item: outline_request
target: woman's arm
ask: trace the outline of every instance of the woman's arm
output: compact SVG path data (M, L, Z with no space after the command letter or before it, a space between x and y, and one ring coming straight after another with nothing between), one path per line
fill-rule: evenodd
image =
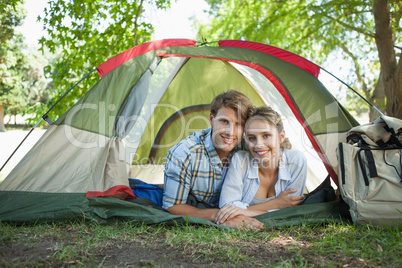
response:
M251 217L266 213L267 211L255 209L245 209L231 205L224 206L226 207L220 209L217 215L216 224L221 224L239 215L243 215L246 216Z
M245 154L241 152L237 152L233 157L230 164L222 185L220 198L219 203L219 207L222 208L228 205L233 205L245 209L247 208L248 203L244 203L242 199L243 195L243 189L244 185L243 180L246 175L247 168L246 168L248 159L246 159Z
M220 199L219 203L219 207L221 208L217 214L215 221L220 224L238 215L245 215L245 211L247 210L248 203L243 202L243 195L244 179L247 174L247 168L249 159L247 158L247 154L243 152L238 152L233 156L222 186Z
M285 156L284 156L286 163L280 168L287 170L280 171L281 175L288 176L290 177L289 183L283 192L279 194L276 198L269 201L248 207L248 209L257 210L265 210L267 211L275 209L279 209L296 206L300 204L304 199L303 193L306 181L307 173L307 161L303 153L299 151L295 150L285 150L284 152Z
M291 183L289 184L288 189L293 188L299 190L294 194L292 195L297 196L299 196L303 195L304 190L307 178L307 160L305 156L301 151L293 150L286 150L290 162L292 163L289 169L291 179Z
M249 206L245 209L232 205L228 205L220 209L217 215L216 223L221 224L226 221L240 214L251 217L266 213L270 210L283 208L295 206L299 204L304 200L304 196L290 196L288 195L298 191L295 189L288 189L280 194L279 196L271 200L255 205Z
M299 190L295 189L290 189L283 191L280 195L273 199L262 203L251 206L250 206L246 209L261 211L265 211L265 213L270 210L276 209L280 209L284 208L291 207L298 205L304 200L304 196L288 196L290 195L297 192Z

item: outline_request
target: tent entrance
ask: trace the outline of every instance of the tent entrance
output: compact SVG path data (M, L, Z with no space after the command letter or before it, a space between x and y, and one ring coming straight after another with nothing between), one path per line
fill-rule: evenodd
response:
M196 131L210 127L209 122L209 104L216 95L229 89L236 89L246 94L256 106L263 105L271 106L282 114L286 132L294 148L304 152L308 160L310 167L308 173L307 191L313 190L328 174L320 158L315 151L303 128L298 121L282 96L275 87L264 75L250 67L217 59L201 58L166 57L162 59L150 80L149 93L140 114L138 122L130 131L125 140L127 160L132 165L130 176L150 183L163 184L163 166L167 151L178 142ZM134 138L136 143L128 142Z

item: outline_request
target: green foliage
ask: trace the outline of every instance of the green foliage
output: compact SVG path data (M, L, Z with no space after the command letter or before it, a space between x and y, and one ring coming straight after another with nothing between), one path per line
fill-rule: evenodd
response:
M24 88L23 92L24 98L27 102L27 106L22 110L23 114L42 114L47 111L43 111L44 104L46 105L50 96L54 90L54 86L52 80L48 77L45 76L45 67L51 65L54 60L55 60L56 56L46 51L42 53L34 49L30 49L27 54L27 61L23 72L22 83ZM36 122L28 122L29 125Z
M9 43L7 52L3 56L3 64L0 64L0 70L1 74L0 81L0 105L3 105L5 108L5 113L14 112L22 109L26 104L23 95L23 86L21 82L21 72L24 67L26 60L25 55L21 51L23 44L22 42L23 38L21 35L14 35L14 37Z
M15 34L9 45L5 60L6 64L2 65L3 69L3 75L0 84L1 89L0 94L0 104L4 105L5 109L5 114L14 115L36 114L43 104L46 104L47 100L52 89L52 82L44 76L43 67L49 64L49 59L35 50L31 50L26 54L24 53L25 47L23 43L23 38L21 34Z
M0 28L1 26L0 35L0 104L4 105L7 100L7 95L14 89L13 85L19 80L19 71L22 67L25 60L21 50L24 48L22 35L14 33L15 27L21 25L22 21L25 17L25 11L22 6L21 2L12 1L12 4L2 2L0 6L4 7L0 13Z
M233 38L266 43L285 49L322 63L330 52L339 48L340 44L351 45L357 48L364 44L369 44L365 51L373 49L374 23L372 13L371 1L352 0L344 1L335 0L316 1L312 0L264 1L243 1L239 0L221 1L207 1L212 4L211 14L213 18L211 26L201 25L200 34L207 38L229 39Z
M23 7L24 0L0 0L0 45L1 43L0 49L0 53L4 53L5 47L9 41L13 38L14 34L15 27L22 25L23 20L26 16L26 11ZM0 54L0 58L1 56L4 54Z
M25 55L21 52L24 49L23 38L22 34L14 34L15 27L20 26L27 13L23 8L23 1L8 1L6 2L2 0L0 3L0 131L5 131L4 122L4 113L21 109L25 104L22 94L21 71L25 63Z
M375 24L373 12L373 0L290 0L282 1L270 0L266 1L218 0L207 0L211 7L210 13L212 20L208 25L198 24L200 37L209 41L219 39L237 39L261 42L282 48L310 59L315 63L329 65L326 69L331 70L333 66L327 60L331 54L341 55L347 62L349 69L341 68L341 74L353 74L342 77L349 84L360 91L362 95L369 99L373 97L380 70L378 54L375 39ZM402 44L402 34L400 20L402 14L400 2L391 0L387 2L390 6L392 24L395 39L393 44Z
M164 10L170 6L170 0L146 1L126 1L112 0L78 1L50 0L44 11L45 17L39 18L48 34L39 41L43 49L47 48L52 52L59 50L60 56L52 65L46 68L47 75L53 79L55 89L47 105L48 109L73 85L97 66L113 56L136 45L150 40L153 28L145 14L145 4ZM86 79L63 99L63 105L57 105L49 115L53 120L62 114L90 89L96 82L98 78L92 75L90 79Z

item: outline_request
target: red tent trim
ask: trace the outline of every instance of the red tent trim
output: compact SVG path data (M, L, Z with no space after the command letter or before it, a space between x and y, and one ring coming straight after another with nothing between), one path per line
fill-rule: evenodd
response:
M123 52L117 55L98 66L97 70L101 78L115 68L133 58L151 51L159 49L166 47L175 46L196 46L196 41L188 39L166 39L164 40L160 40L148 42L134 47Z
M276 57L286 61L303 69L312 74L316 77L318 77L320 70L320 66L317 65L298 55L282 49L268 45L263 44L254 42L247 41L231 40L219 40L219 47L238 47L247 49L256 50Z
M97 191L88 191L85 197L103 197L107 196L116 195L120 194L125 193L129 196L127 197L135 198L135 197L131 188L127 186L121 185L117 185L103 192Z

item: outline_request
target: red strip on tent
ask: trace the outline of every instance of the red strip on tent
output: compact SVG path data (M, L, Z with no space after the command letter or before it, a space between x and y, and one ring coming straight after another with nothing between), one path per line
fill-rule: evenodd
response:
M124 193L126 193L128 197L135 198L135 197L131 188L127 186L121 185L117 185L119 186L115 186L109 189L104 192L96 191L88 191L85 197L103 197L107 196L118 195Z
M123 52L117 55L98 66L97 70L100 76L102 77L115 68L126 62L131 59L142 54L158 49L166 47L175 46L196 46L196 41L188 39L168 39L164 40L160 40L148 42L134 47Z
M320 67L317 65L298 55L282 49L268 45L263 44L254 42L247 41L229 40L219 40L219 47L237 47L259 51L276 57L286 61L301 68L317 77L319 76Z

